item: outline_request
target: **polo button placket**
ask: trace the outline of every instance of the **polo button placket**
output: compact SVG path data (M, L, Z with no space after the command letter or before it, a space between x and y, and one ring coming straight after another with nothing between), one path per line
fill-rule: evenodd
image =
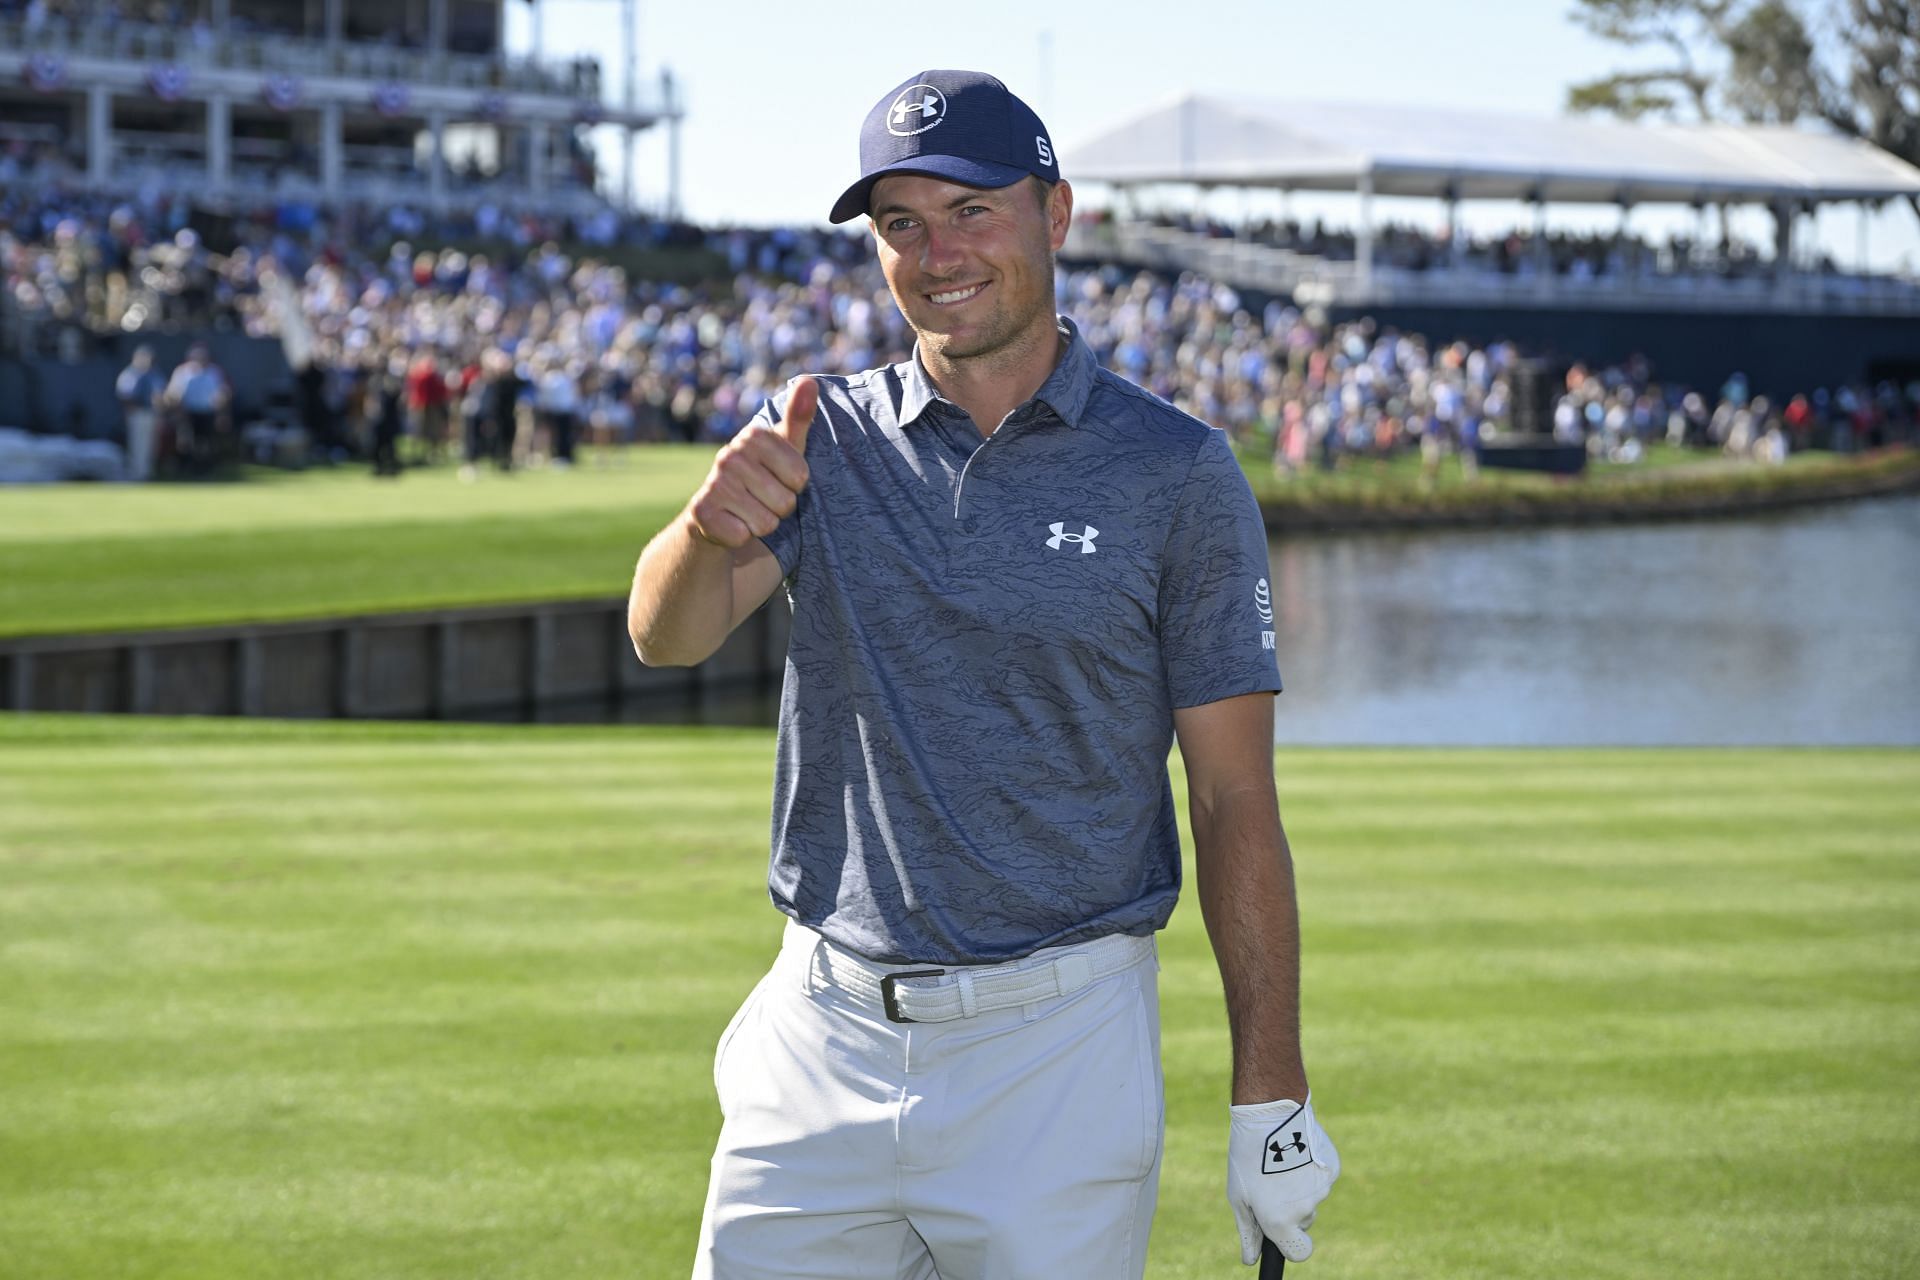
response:
M963 497L968 477L975 463L992 443L1019 431L1037 420L1037 415L1024 406L1011 412L991 435L986 436L970 456L957 479L955 489L955 519L962 529L971 532L975 526L963 518Z
M956 481L954 510L956 522L965 526L964 513L964 497L967 480L976 464L997 436L997 433L984 437L969 456ZM972 419L967 416L966 420L972 427Z
M950 498L950 511L954 527L964 529L966 524L961 517L961 498L966 471L981 446L971 441L979 435L970 417L958 408L940 399L929 410L930 420L927 424L957 463L953 476Z

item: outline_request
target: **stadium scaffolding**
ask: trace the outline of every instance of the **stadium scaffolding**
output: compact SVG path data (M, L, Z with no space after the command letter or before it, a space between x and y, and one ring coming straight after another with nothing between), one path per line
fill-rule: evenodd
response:
M1151 267L1200 270L1235 283L1333 305L1451 304L1724 311L1789 309L1808 313L1920 316L1920 287L1889 277L1828 275L1791 270L1794 223L1823 204L1907 201L1920 218L1920 170L1858 139L1782 127L1631 125L1617 122L1362 104L1293 103L1191 94L1117 125L1069 151L1074 176L1111 185L1127 196L1146 185L1351 193L1360 201L1353 262L1167 228L1124 223L1076 229L1075 249ZM1460 200L1520 200L1534 209L1536 241L1543 240L1550 204L1610 204L1626 213L1641 204L1756 204L1773 210L1780 228L1774 271L1766 278L1638 276L1571 280L1546 272L1516 278L1460 269L1457 261L1416 273L1376 262L1373 200L1383 195L1444 201L1449 226L1456 226Z
M627 159L621 204L635 207L632 154L636 133L665 124L672 158L665 203L669 215L678 211L678 127L685 111L672 76L663 72L656 88L636 82L634 0L620 0L624 91L620 103L606 102L599 58L548 59L542 47L541 3L531 2L534 48L530 58L506 54L503 0L429 0L397 11L383 0L189 0L190 25L178 27L84 11L82 17L0 15L0 141L44 142L77 159L79 168L21 175L95 190L174 189L203 199L221 197L423 202L433 210L494 205L581 213L605 206L606 201L571 173L562 147L577 126L618 128ZM455 181L449 140L455 130L488 135L501 173L485 181Z

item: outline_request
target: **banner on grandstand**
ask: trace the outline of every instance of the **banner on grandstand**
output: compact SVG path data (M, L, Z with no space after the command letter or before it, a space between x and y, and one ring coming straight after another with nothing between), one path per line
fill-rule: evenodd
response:
M604 106L598 100L583 99L575 103L573 118L575 122L588 125L597 125L605 118Z
M476 101L474 111L478 118L495 121L505 118L507 111L507 100L505 95L496 91L490 91L481 95Z
M30 86L37 91L48 93L57 91L65 86L67 79L67 67L64 59L52 53L40 52L29 57L24 68L25 77Z
M404 84L396 82L384 82L373 88L371 100L376 111L383 116L392 117L402 114L407 108L410 98L408 87Z
M185 68L173 63L162 63L149 68L146 79L148 86L155 96L166 102L176 102L184 96L189 82L189 71Z
M262 82L261 96L267 105L280 112L288 112L300 105L303 97L303 86L300 79L290 75L277 73L266 76Z

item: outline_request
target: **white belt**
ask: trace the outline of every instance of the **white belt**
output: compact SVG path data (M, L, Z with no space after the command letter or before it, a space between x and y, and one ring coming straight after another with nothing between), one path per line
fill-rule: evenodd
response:
M900 1023L931 1023L946 1022L1068 995L1098 980L1127 970L1153 954L1154 940L1149 936L1110 935L1096 940L997 965L895 970L878 966L829 943L815 952L824 975L847 992L881 1006L889 1020Z

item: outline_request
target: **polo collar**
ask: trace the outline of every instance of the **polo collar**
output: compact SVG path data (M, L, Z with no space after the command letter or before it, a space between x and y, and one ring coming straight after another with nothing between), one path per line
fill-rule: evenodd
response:
M1059 327L1067 339L1067 348L1058 364L1035 395L1035 399L1047 404L1058 417L1069 426L1078 427L1095 381L1098 365L1092 352L1072 320L1062 315L1059 319Z
M921 363L917 341L912 354L904 365L902 378L903 388L900 417L902 427L912 426L934 403L946 403Z
M1047 405L1066 425L1078 427L1099 368L1093 354L1073 322L1065 316L1059 316L1058 327L1067 340L1066 351L1032 399ZM947 403L921 362L917 342L912 356L904 366L901 411L901 426L913 425L934 403Z

